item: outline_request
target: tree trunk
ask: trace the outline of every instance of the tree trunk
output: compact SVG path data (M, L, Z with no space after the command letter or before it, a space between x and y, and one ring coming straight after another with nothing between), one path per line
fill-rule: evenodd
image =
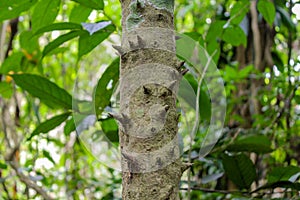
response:
M121 0L122 8L122 43L121 47L116 46L114 47L121 56L120 75L120 114L114 115L119 123L119 129L120 145L122 156L122 187L123 185L122 197L124 200L173 199L179 199L179 184L182 173L185 167L181 162L178 143L177 128L179 115L176 110L176 92L181 75L178 70L182 65L176 57L175 48L175 38L173 20L173 14L174 0Z

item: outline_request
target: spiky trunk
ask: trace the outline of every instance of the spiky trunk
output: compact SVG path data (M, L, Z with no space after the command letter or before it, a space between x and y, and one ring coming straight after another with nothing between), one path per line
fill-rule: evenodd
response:
M122 8L122 45L114 48L119 52L121 57L120 76L120 114L113 116L119 121L119 129L120 145L122 156L122 163L123 179L122 183L123 189L122 196L124 200L173 199L180 199L178 194L180 178L185 167L180 161L180 157L177 134L178 130L177 126L179 115L176 110L176 91L178 87L178 83L181 77L180 68L182 65L176 57L175 48L175 38L173 20L173 14L174 0L121 0Z

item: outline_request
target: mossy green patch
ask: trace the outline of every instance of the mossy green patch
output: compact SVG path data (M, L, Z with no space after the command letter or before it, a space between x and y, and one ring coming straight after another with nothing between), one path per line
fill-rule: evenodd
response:
M173 12L174 8L174 0L147 0L151 5L158 9L163 9L169 11L171 13Z

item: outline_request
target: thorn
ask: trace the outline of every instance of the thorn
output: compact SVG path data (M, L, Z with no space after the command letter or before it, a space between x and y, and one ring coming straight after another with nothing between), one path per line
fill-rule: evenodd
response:
M190 70L186 69L184 69L180 72L182 76L183 76Z
M183 61L179 63L179 65L175 68L179 70L180 68L184 66L185 62L186 61Z
M174 94L174 90L177 83L177 80L172 81L169 85L168 87Z
M145 43L142 38L138 35L137 34L137 39L139 48L143 48L145 45Z
M164 107L165 111L167 111L171 108L170 107L169 105L165 105Z
M182 163L181 167L181 171L182 173L186 171L188 169L194 164L192 163Z
M123 120L123 116L117 113L108 113L109 116L115 119L120 122L124 121Z
M127 132L128 130L129 128L130 130L131 124L130 120L128 116L122 113L123 114L113 113L108 113L109 116L112 117L117 120L117 121L119 125L120 130L123 132Z
M176 40L182 39L181 38L181 36L177 36L176 34L175 39Z
M130 48L131 49L135 49L135 45L134 42L133 42L129 40L128 40Z
M144 94L149 95L151 94L151 92L150 88L148 88L145 86L143 86Z
M176 121L179 121L179 119L181 115L181 113L178 113L176 117Z
M117 54L121 56L121 55L125 54L125 53L124 49L120 46L112 45L112 46L117 52Z

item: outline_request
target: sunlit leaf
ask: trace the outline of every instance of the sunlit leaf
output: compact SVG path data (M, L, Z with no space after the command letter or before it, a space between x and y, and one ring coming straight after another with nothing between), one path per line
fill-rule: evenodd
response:
M12 85L6 82L0 82L0 97L2 96L4 98L9 98L7 99L11 98L11 97L13 93L13 89Z
M35 97L39 98L39 99L47 105L52 108L60 108L71 109L72 107L72 98L70 94L66 91L58 86L54 83L43 77L37 75L29 74L17 74L12 76L17 85L19 86Z
M109 118L107 119L101 120L101 126L104 133L107 138L112 142L119 142L118 130L118 126L116 122L113 118Z
M120 59L118 58L111 63L102 75L98 82L96 87L94 91L93 100L95 107L95 111L98 118L100 118L101 114L105 108L105 107L109 105L111 96L115 86L119 78L119 65ZM109 84L111 84L110 87L109 86L108 88Z
M75 123L73 117L71 119L67 120L65 125L64 128L64 133L65 135L69 135L73 130L74 132L76 128Z
M38 125L34 131L31 134L28 138L27 140L31 140L32 138L33 137L40 134L41 133L47 133L51 130L52 130L58 126L62 123L70 116L71 112L67 112L67 113L62 114L51 118Z
M237 46L242 45L246 46L247 42L247 38L243 30L238 26L229 26L229 27L225 29L223 34L222 38L224 41L229 43L233 45L233 46Z
M264 18L268 23L271 27L275 19L276 12L274 4L268 0L259 0L257 6L258 11L262 14Z
M104 8L104 4L103 0L71 0L78 3L79 3L84 6L94 9L98 10L102 10Z
M69 21L75 23L80 23L85 22L88 18L93 9L91 8L80 5L75 5L77 6L74 6L69 17Z
M61 0L44 0L43 1L39 1L35 7L34 11L33 12L31 20L32 22L32 27L33 33L42 27L46 26L54 21L58 13Z
M114 26L110 25L98 31L91 35L90 34L88 31L84 31L84 32L81 36L80 34L79 42L78 57L80 58L88 53L92 50L108 37L115 29Z
M26 11L34 5L37 1L38 0L0 0L0 21L6 20L7 19L11 19L19 16L22 12Z
M83 27L79 24L67 22L63 22L59 23L55 23L47 26L44 26L44 27L40 29L35 32L35 35L43 33L52 31L57 30L81 30L82 28Z
M39 51L40 46L39 45L38 41L38 37L34 36L32 32L33 31L23 31L20 35L20 44L21 48L27 52L27 53L31 53Z
M21 70L21 65L22 59L24 55L22 52L15 52L5 59L0 68L0 73L3 74L8 74L10 71L17 72Z
M231 10L230 15L230 23L233 24L237 25L240 24L243 19L249 10L249 6L250 2L249 0L241 0L236 2Z
M68 33L62 35L57 38L51 42L44 48L43 53L43 57L53 50L55 49L65 42L70 40L84 33L83 31L73 30L75 31L72 31Z

